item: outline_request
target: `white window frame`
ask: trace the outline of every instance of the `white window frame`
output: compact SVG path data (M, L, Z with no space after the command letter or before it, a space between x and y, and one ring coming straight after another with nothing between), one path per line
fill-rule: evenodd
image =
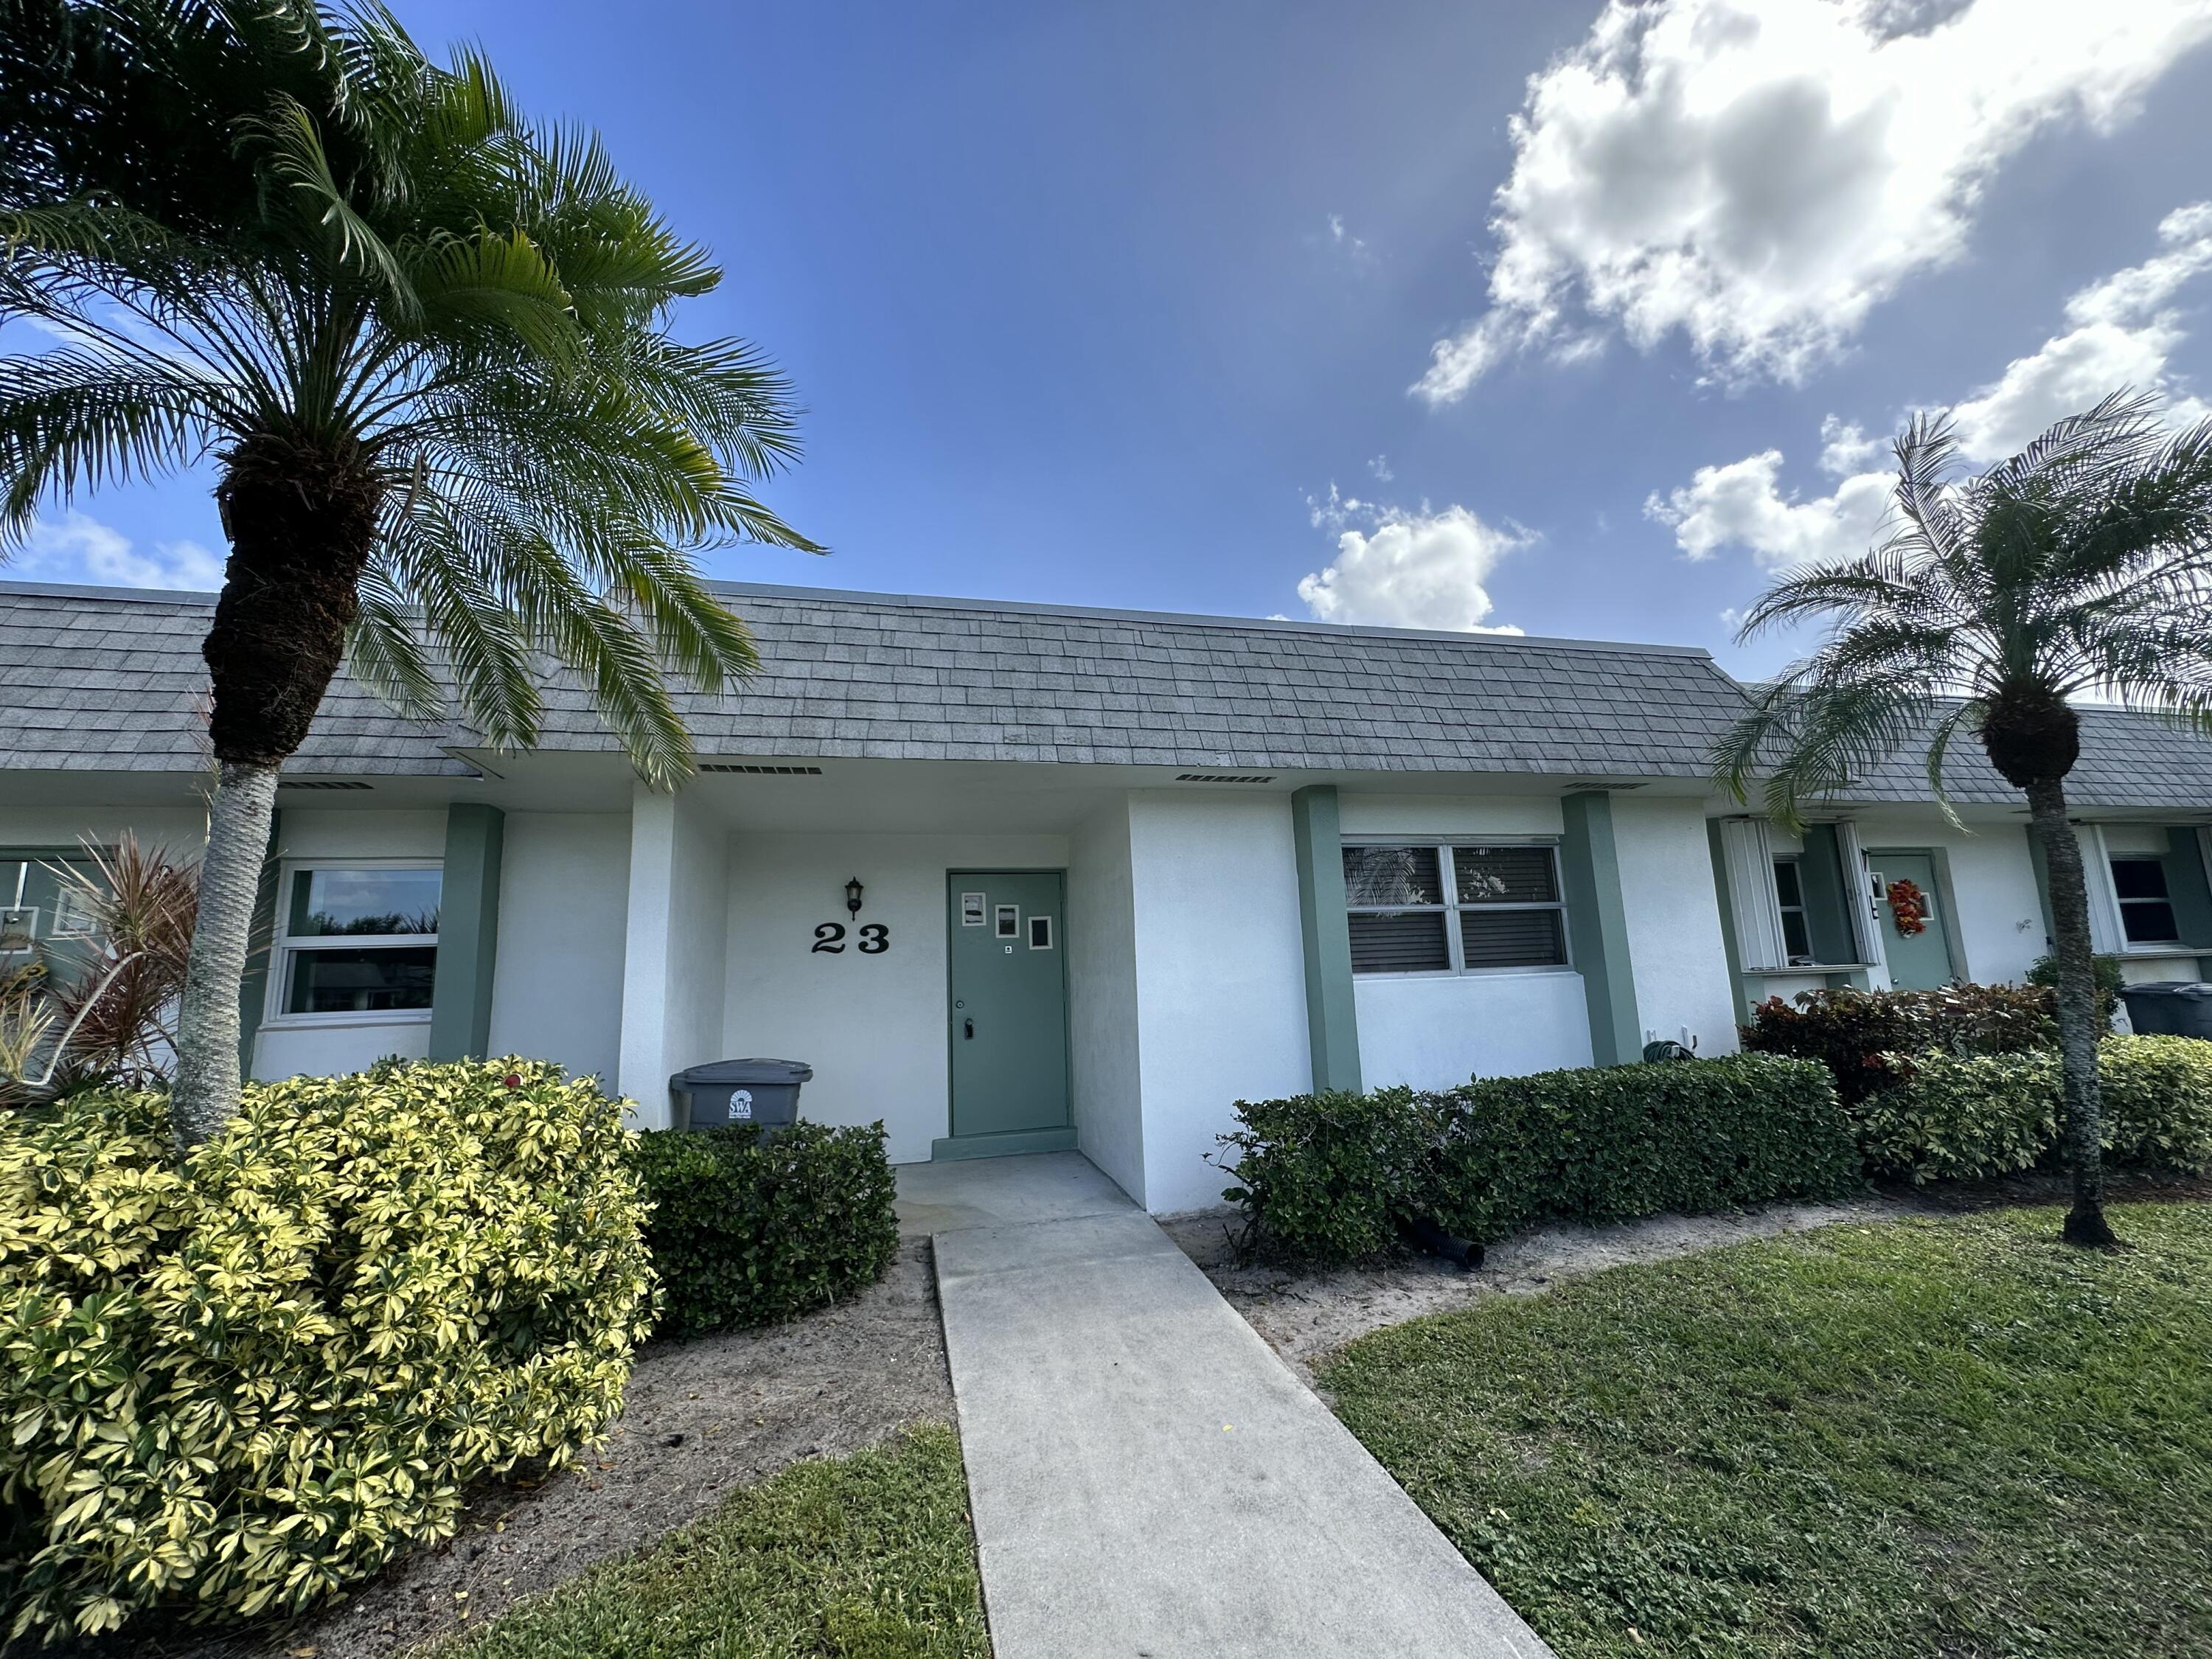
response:
M1474 979L1535 975L1551 975L1574 972L1572 934L1568 921L1559 837L1464 835L1445 837L1431 835L1362 835L1340 837L1341 848L1385 847L1431 848L1437 851L1442 903L1435 905L1354 905L1347 902L1346 915L1437 911L1443 915L1449 966L1444 969L1354 972L1355 981ZM1467 966L1459 915L1462 911L1550 910L1558 912L1565 963L1470 968ZM1551 853L1555 887L1561 897L1553 902L1464 904L1458 900L1454 848L1540 848Z
M2124 850L2115 852L2105 850L2105 869L2112 896L2122 952L2148 955L2185 955L2189 949L2179 937L2138 940L2129 937L2126 923L2130 905L2164 904L2179 929L2179 916L2163 858L2154 854ZM2166 895L2159 899L2131 899L2119 894L2116 866L2122 862L2149 863L2158 867Z
M287 932L295 874L314 870L443 870L442 859L393 857L312 857L280 861L271 931L265 1002L261 1029L320 1029L366 1026L428 1024L434 1010L358 1010L318 1013L289 1013L284 1007L295 956L320 950L362 947L364 936L340 934L291 937ZM440 934L366 935L370 941L388 942L389 948L436 948Z
M1775 880L1777 913L1781 923L1781 936L1785 965L1809 969L1818 964L1817 953L1813 951L1809 911L1804 902L1804 882L1803 854L1780 854L1772 858L1769 866ZM1788 920L1793 914L1798 917L1808 947L1802 959L1790 955ZM1778 873L1784 864L1792 868L1797 890L1797 901L1794 905L1785 901L1779 890Z

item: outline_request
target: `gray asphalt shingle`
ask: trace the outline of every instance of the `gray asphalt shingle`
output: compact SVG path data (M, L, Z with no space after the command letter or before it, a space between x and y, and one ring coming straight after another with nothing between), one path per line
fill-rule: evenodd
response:
M803 756L1150 764L1218 769L1516 773L1625 779L1704 777L1711 745L1742 708L1742 694L1703 650L1120 612L732 585L719 589L753 629L763 672L731 695L679 698L703 757ZM15 712L0 769L197 770L205 673L198 654L212 598L0 583L0 683ZM2087 710L2085 755L2070 791L2086 805L2212 805L2212 742L2142 715ZM463 735L400 720L342 673L292 769L301 773L456 773L463 769L440 745ZM618 747L575 684L549 686L544 743L550 749L611 751ZM1954 749L1953 793L1963 801L2015 801L1971 743ZM1925 799L1918 762L1906 756L1877 769L1854 799Z

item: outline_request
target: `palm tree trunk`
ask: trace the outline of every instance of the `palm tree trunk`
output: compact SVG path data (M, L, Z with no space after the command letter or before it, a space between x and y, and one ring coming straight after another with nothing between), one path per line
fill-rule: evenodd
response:
M2085 872L2079 842L2068 819L2063 782L2054 777L2027 785L2033 824L2044 848L2049 882L2057 969L2057 1002L2063 1065L2063 1127L2073 1182L2073 1204L2063 1228L2067 1243L2108 1249L2118 1243L2104 1215L2101 1158L2101 1120L2097 1071L2098 1044L2102 1024L2096 990Z
M179 1027L178 1067L170 1101L179 1146L187 1151L218 1132L236 1109L240 1093L239 1000L280 766L300 748L343 656L348 629L358 614L358 582L374 547L384 486L370 461L350 448L333 454L275 434L242 440L226 454L217 494L233 542L223 587L203 651L211 678L210 741L220 767Z
M240 988L245 971L261 872L265 860L279 769L275 765L223 762L210 805L209 836L198 884L198 906L179 1018L177 1067L170 1099L173 1130L180 1151L187 1152L218 1132L235 1110L241 1085Z

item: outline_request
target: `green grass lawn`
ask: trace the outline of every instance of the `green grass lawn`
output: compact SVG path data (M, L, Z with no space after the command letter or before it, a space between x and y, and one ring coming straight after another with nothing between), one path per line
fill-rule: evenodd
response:
M990 1659L958 1441L950 1428L929 1425L888 1445L837 1460L805 1462L729 1498L713 1516L635 1556L599 1567L542 1598L519 1606L478 1633L443 1650L460 1659Z
M2043 1208L1828 1231L1596 1274L1550 1291L1397 1326L1351 1346L1323 1374L1346 1422L1522 1613L1565 1656L2128 1656L2212 1655L2212 1204L2179 1203L2118 1208L2114 1224L2137 1248L2112 1257L2057 1245L2058 1212Z

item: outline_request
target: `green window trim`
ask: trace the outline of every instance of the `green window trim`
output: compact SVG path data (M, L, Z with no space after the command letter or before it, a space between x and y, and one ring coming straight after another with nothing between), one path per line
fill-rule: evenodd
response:
M1575 792L1561 799L1565 829L1560 862L1572 961L1583 979L1594 1063L1605 1066L1640 1060L1643 1042L1609 794L1603 792Z
M1291 800L1298 889L1312 1086L1316 1091L1362 1091L1362 1078L1337 790L1332 786L1311 786L1294 792Z
M504 816L497 808L475 804L457 804L448 809L436 977L434 984L428 1054L434 1061L487 1056L496 958Z

